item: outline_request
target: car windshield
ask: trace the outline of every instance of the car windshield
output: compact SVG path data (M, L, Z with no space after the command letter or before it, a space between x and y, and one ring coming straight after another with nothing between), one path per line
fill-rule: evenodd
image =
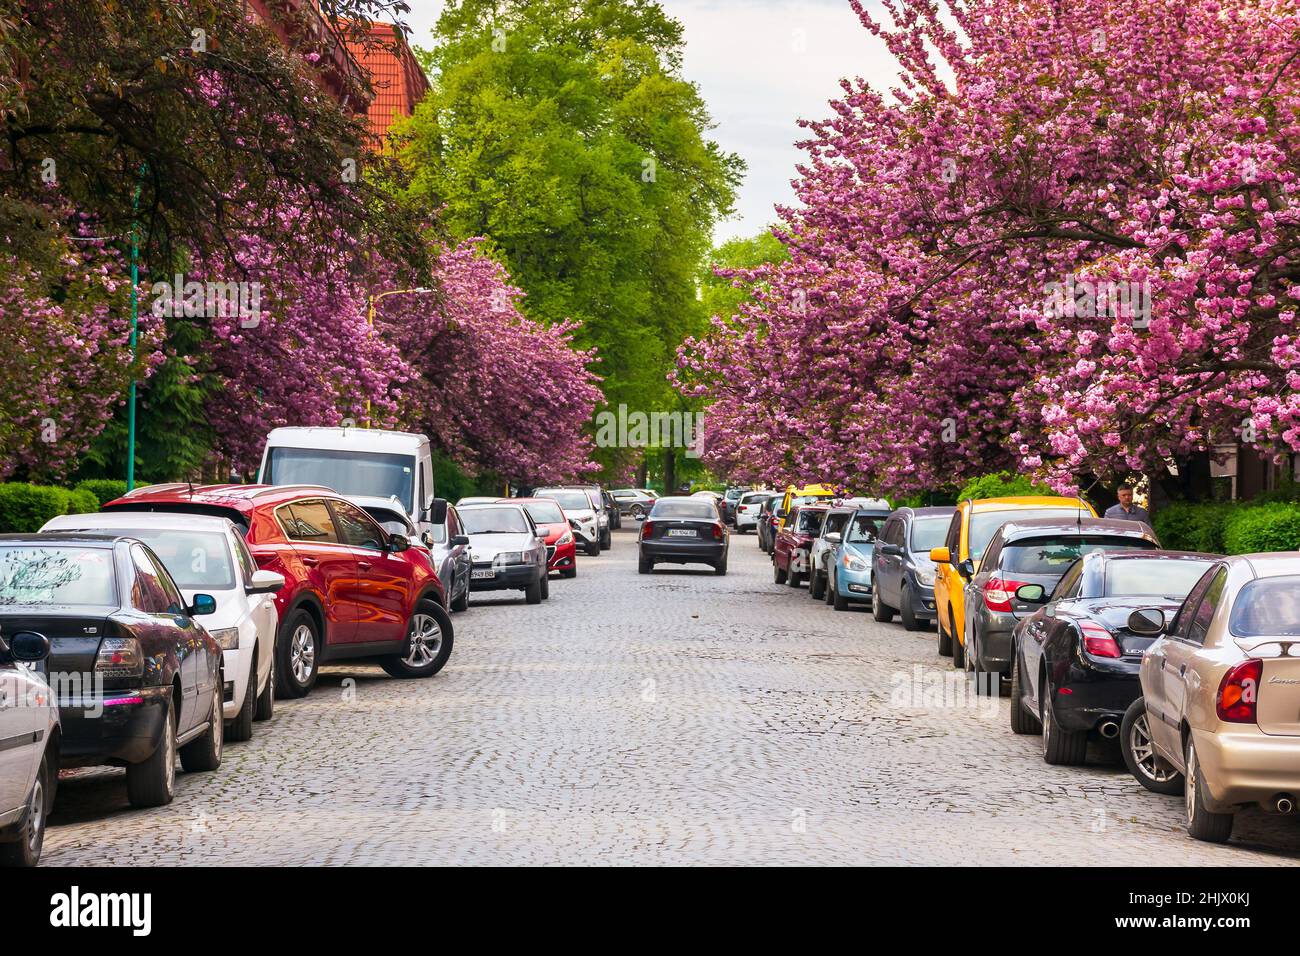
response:
M947 531L951 524L951 515L933 515L914 517L911 533L911 550L915 552L927 552L934 548L943 546Z
M650 519L681 519L714 521L717 517L716 506L708 499L659 499L653 507L650 515Z
M1017 573L1040 574L1062 574L1078 558L1093 551L1104 550L1151 549L1155 547L1154 543L1138 538L1061 535L1048 537L1018 540L1004 546L997 561L1003 570Z
M558 503L565 511L577 511L594 510L585 493L580 491L568 491L560 490L537 495L541 497L550 498Z
M464 509L459 512L465 534L520 533L531 532L524 512L517 506L502 507L477 506Z
M1028 519L1035 518L1073 517L1082 513L1076 508L1063 509L1059 508L1022 509L976 513L971 516L968 534L969 554L972 559L977 560L981 558L989 542L1000 526L1017 517ZM1085 510L1083 517L1092 517Z
M565 519L560 506L551 500L544 502L530 502L523 506L537 524L565 523Z
M0 606L23 605L99 605L117 605L112 549L107 547L51 546L0 546Z
M1231 634L1242 637L1287 637L1300 636L1300 576L1289 575L1252 580L1242 588L1233 607L1229 623Z
M854 516L848 530L846 538L847 543L862 544L871 543L875 541L888 516L884 515L873 515L859 514Z
M345 496L362 496L383 498L396 497L409 513L412 502L415 459L410 455L283 447L273 447L269 454L265 482L276 485L305 484L326 486Z
M222 533L150 528L123 529L115 527L112 532L144 541L153 550L180 588L191 590L229 590L235 587L236 581L233 560L226 537Z
M822 511L804 510L799 512L796 526L796 530L801 533L808 533L813 534L817 533L825 516L826 512Z
M1128 596L1157 595L1182 600L1211 565L1211 560L1167 559L1153 558L1130 558L1108 563L1106 569L1105 596Z

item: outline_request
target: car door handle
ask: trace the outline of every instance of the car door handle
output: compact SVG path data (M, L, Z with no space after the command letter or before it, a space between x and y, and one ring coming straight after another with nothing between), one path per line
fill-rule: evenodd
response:
M316 567L319 563L318 559L313 557L308 556L304 556L302 560L304 564L310 567Z
M369 561L359 560L358 563L358 567L360 570L367 571L371 569L372 565Z
M1187 668L1187 666L1185 663L1180 666L1179 671L1180 676L1185 676Z

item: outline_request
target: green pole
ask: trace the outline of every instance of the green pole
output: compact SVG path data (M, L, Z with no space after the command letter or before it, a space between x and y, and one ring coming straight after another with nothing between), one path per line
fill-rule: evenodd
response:
M135 368L138 346L138 208L142 184L142 178L137 184L133 199L133 217L131 235L131 327L130 338L131 360L131 378L129 387L127 469L126 481L128 492L134 489L134 467L136 428L136 409L137 387ZM147 168L146 164L142 164L140 172L141 178Z

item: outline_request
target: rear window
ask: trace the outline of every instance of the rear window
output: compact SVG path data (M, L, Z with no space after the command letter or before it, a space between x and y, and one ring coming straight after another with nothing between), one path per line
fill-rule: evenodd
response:
M1245 585L1238 594L1229 622L1231 634L1242 637L1290 637L1300 635L1300 576L1281 576L1254 580Z
M702 520L713 521L717 519L717 509L710 499L690 500L679 500L659 499L655 504L650 514L651 518L668 518Z
M16 546L0 548L0 606L117 605L112 549L71 546Z
M1212 564L1211 560L1167 559L1154 558L1126 559L1121 561L1109 562L1106 569L1105 596L1163 596L1179 600L1183 600Z
M1004 524L1018 517L1025 519L1073 517L1081 514L1085 517L1092 517L1087 511L1076 508L1022 508L1009 510L977 513L972 515L969 522L968 539L969 554L971 558L977 560L981 558L989 542L998 529Z
M1070 565L1081 556L1096 550L1139 549L1152 549L1156 545L1142 539L1118 537L1081 536L1069 535L1020 540L1004 545L998 562L1003 570L1011 572L1045 574L1063 574Z

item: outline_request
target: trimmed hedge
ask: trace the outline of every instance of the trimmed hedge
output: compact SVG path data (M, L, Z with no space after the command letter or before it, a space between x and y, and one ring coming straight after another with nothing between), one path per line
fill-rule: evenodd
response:
M54 486L43 486L24 483L2 483L0 487L0 532L15 533L28 533L38 531L45 522L58 515L92 513L99 510L99 501L91 491L84 489L72 490Z
M1250 506L1216 502L1192 503L1178 501L1158 510L1153 518L1153 526L1163 546L1170 549L1214 553L1225 553L1224 526L1230 515L1237 511L1247 510Z
M99 508L109 501L124 496L127 492L127 484L125 480L115 479L89 479L81 482L75 486L75 490L87 490L97 498Z
M1257 500L1249 502L1229 503L1210 502L1204 503L1173 502L1157 512L1153 520L1154 527L1164 547L1175 550L1197 551L1233 555L1259 552L1300 550L1300 504L1283 500Z
M1273 502L1236 509L1223 525L1224 551L1228 554L1248 554L1258 552L1300 550L1300 505L1283 502Z
M1029 478L1007 472L1000 472L974 479L967 483L957 495L957 500L1006 497L1012 496L1045 495L1051 496L1057 494L1048 487L1034 484Z

